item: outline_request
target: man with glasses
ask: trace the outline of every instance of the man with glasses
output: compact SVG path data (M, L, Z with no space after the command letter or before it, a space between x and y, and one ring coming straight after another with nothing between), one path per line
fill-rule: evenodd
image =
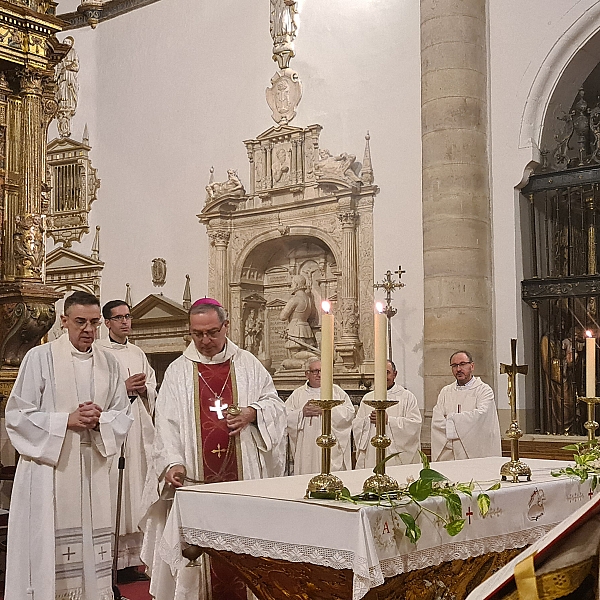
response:
M115 356L120 365L121 376L124 380L131 406L131 414L133 422L127 437L124 456L125 460L123 477L118 555L118 582L126 582L146 577L134 568L141 565L140 554L142 543L142 534L138 526L142 516L141 499L154 439L153 413L156 396L156 381L155 374L144 352L138 347L128 341L132 322L129 305L121 300L112 300L105 304L101 310L108 332L108 338L97 340L96 344ZM119 461L114 460L110 468L111 488L115 513L117 501Z
M66 333L53 342L33 348L24 357L6 408L6 428L11 442L20 455L13 486L9 518L6 588L9 597L49 599L60 598L82 598L93 600L112 597L111 561L111 510L109 488L109 463L120 447L131 424L130 405L117 360L101 348L93 345L100 319L99 299L88 293L79 291L66 298L61 323Z
M398 400L397 404L386 410L386 431L391 443L386 452L386 456L397 455L386 462L390 466L420 462L420 436L422 420L416 397L409 391L395 382L397 371L395 365L392 361L387 361L387 398L391 400ZM371 444L371 440L376 434L376 414L372 407L368 406L364 401L374 399L374 392L370 391L364 396L352 425L356 450L356 469L371 468L376 466L376 448Z
M319 473L321 468L321 449L316 444L316 439L321 433L321 421L322 409L311 404L311 400L319 400L321 393L321 362L317 357L307 359L305 367L306 383L292 392L286 403L287 423L291 458L293 462L293 475ZM338 441L331 449L331 471L351 470L352 466L351 461L351 427L355 412L350 398L339 386L333 385L333 398L344 402L331 410L332 432Z
M446 386L440 392L436 405L433 410L431 426L431 461L457 460L493 456L501 456L501 441L500 430L493 390L478 377L473 377L474 363L471 354L466 350L454 352L450 358L450 366L456 382Z
M283 475L285 466L285 405L278 396L271 377L256 357L234 344L227 336L229 323L225 309L216 300L204 298L194 303L189 312L189 324L192 341L183 354L168 367L157 399L155 414L154 473L150 472L145 486L143 504L149 507L142 526L145 533L142 557L151 575L150 594L158 599L211 597L215 600L222 598L229 600L246 599L245 585L217 563L212 561L209 569L179 569L173 578L171 566L163 560L159 551L162 533L174 491L182 485L274 477Z

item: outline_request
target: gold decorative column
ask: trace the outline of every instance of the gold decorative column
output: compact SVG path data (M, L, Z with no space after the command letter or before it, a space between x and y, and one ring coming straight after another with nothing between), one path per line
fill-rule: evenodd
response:
M70 48L58 42L55 36L64 24L54 16L56 2L43 0L33 3L26 0L0 1L0 63L3 69L0 73L0 178L3 219L0 272L0 395L7 397L23 357L27 351L38 343L55 322L54 303L61 295L43 283L45 244L44 220L48 205L45 184L45 153L47 128L56 111L54 99L54 68Z

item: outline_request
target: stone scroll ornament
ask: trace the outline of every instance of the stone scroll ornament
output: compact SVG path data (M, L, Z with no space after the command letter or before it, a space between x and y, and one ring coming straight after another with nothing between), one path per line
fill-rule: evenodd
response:
M41 216L32 214L25 215L17 215L15 219L14 248L14 253L16 261L18 275L22 277L32 277L37 278L41 277L44 258L44 230Z

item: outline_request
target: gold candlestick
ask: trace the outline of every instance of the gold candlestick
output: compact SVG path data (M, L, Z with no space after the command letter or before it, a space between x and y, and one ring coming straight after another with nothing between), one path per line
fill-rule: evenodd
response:
M331 448L336 445L337 440L332 433L331 424L331 410L336 406L343 404L343 400L327 399L311 400L310 404L318 407L322 409L321 423L322 423L321 435L317 437L316 443L321 449L321 473L313 477L309 482L305 498L331 499L335 499L344 486L343 482L337 476L330 474L331 462Z
M516 397L516 375L519 374L527 375L528 369L528 365L517 365L516 360L516 351L517 339L511 339L511 348L512 364L500 364L500 374L508 374L508 393L511 409L511 423L506 433L511 441L511 460L503 465L500 470L501 480L506 481L508 477L513 482L518 483L521 476L526 477L529 482L531 479L531 470L528 465L520 461L519 456L518 441L523 435L517 420Z
M371 439L371 443L376 449L376 465L381 465L378 472L366 480L363 485L363 492L379 495L386 493L397 491L399 487L398 483L391 477L385 473L385 463L382 463L386 455L386 448L391 444L391 440L386 434L386 409L399 403L397 400L373 400L362 400L365 404L373 408L376 412L376 435Z
M583 397L578 400L585 402L587 405L587 420L584 425L588 432L588 441L592 442L596 440L595 432L598 427L598 422L595 421L595 405L600 403L600 397Z

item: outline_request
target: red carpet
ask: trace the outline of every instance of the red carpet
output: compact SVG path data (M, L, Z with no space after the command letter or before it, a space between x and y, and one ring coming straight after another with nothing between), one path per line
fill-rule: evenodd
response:
M151 597L149 593L149 589L150 581L142 581L126 584L119 584L119 589L123 598L127 598L129 600L151 600Z

